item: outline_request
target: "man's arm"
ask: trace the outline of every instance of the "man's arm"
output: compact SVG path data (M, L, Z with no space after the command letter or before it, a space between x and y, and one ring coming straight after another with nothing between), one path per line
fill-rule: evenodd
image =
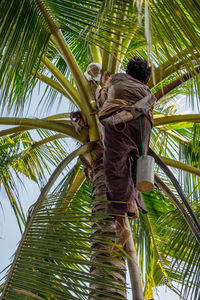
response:
M97 89L96 96L96 100L98 109L100 110L102 107L107 98L109 85L109 81L110 77L108 73L109 72L104 72L103 77L102 75L102 79L103 87L98 90Z
M107 71L105 71L102 77L103 88L104 86L105 88L105 86L108 82L110 78L110 77Z

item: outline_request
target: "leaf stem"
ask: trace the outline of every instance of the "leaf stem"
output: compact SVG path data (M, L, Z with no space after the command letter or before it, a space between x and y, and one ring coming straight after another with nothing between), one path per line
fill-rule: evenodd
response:
M63 134L56 134L54 135L53 135L49 137L39 141L32 144L22 151L20 155L24 155L28 152L30 152L37 148L41 147L41 146L50 142L56 139L63 138L67 137Z
M90 48L91 53L93 62L102 64L102 59L100 49L98 46L93 43L91 43Z
M3 117L5 118L0 118L0 124L6 125L4 124L11 125L16 125L25 126L27 129L27 126L33 129L38 128L44 128L50 130L56 131L57 132L66 134L66 135L71 137L74 138L82 143L85 141L85 135L83 134L78 135L72 125L68 124L62 124L55 121L50 121L42 119L20 118L9 118Z
M199 123L200 121L200 114L186 114L188 115L183 115L165 116L166 117L156 118L154 121L154 127L158 126L172 123L189 122L195 122Z
M96 119L94 115L91 115L92 109L92 94L88 83L82 71L78 65L74 56L65 40L65 39L59 27L53 18L50 14L42 0L35 0L40 11L43 17L46 22L49 29L55 40L57 46L60 52L63 56L72 73L73 76L80 95L81 101L83 102L82 106L86 112L88 122L89 126L90 140L93 141L99 139L99 133Z
M77 173L75 178L71 185L67 191L68 196L69 195L66 199L61 208L61 212L62 210L64 214L66 212L69 205L69 204L73 198L80 188L86 178L85 173L83 169L81 170Z
M80 102L80 98L78 92L57 67L43 54L41 58L42 61L47 68L55 77L63 87L67 93L67 97L73 102L74 102L82 109L83 104Z
M195 175L200 176L200 169L197 168L184 163L182 163L178 161L165 157L159 156L159 157L166 165L180 169L184 171L186 171Z
M37 73L33 75L36 77L36 78L50 86L58 92L65 96L65 97L69 99L69 95L62 87L58 82L40 73Z

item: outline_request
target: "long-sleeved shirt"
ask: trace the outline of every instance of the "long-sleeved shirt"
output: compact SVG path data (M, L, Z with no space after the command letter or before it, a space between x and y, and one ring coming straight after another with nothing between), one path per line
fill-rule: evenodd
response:
M130 106L134 104L138 101L152 93L147 85L138 80L134 78L130 75L125 73L117 73L111 77L106 85L97 92L97 105L99 109L99 118L109 115L114 112L122 109L126 106ZM152 107L147 114L148 119L153 123Z

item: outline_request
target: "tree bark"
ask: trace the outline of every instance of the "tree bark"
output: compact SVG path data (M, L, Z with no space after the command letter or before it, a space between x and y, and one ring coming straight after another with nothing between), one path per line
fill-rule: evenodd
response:
M91 268L90 272L95 275L102 276L108 276L110 279L108 286L104 286L100 284L95 284L91 283L90 287L92 290L89 296L89 300L93 300L96 297L102 299L108 300L113 299L119 299L126 300L126 278L125 261L122 257L114 256L112 250L115 239L116 230L115 225L115 221L113 217L107 215L106 210L106 203L107 199L106 194L106 187L104 174L103 161L103 145L99 142L95 150L92 154L93 164L93 209L92 214L93 218L92 229L92 233L96 238L96 242L91 244L92 251L91 260L96 262L97 266ZM109 273L104 267L104 265L110 267ZM101 262L101 266L97 265Z

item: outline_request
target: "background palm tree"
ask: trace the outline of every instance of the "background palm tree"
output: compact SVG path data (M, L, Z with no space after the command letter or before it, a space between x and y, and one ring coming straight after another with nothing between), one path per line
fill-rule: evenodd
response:
M200 114L196 113L199 99L199 59L200 45L199 26L200 8L197 1L116 1L106 1L28 0L12 1L0 0L0 22L1 26L0 39L1 67L0 75L2 116L0 120L1 125L17 125L1 131L1 156L0 181L6 192L22 232L25 225L21 241L2 287L2 299L88 299L121 299L126 299L124 257L120 257L110 250L113 245L115 234L114 222L105 215L105 186L102 163L102 146L100 142L100 130L91 88L83 74L88 64L93 61L101 63L103 71L107 70L111 74L117 72L135 54L148 57L153 64L153 76L149 85L159 100L154 111L154 127L151 139L151 147L165 164L174 167L180 186L172 179L172 183L160 167L161 163L157 157L156 184L154 191L143 196L149 212L147 216L142 216L132 224L133 237L142 273L145 299L153 299L153 288L164 283L187 299L199 299L199 230L198 226L199 208L199 126ZM41 194L26 216L20 201L16 182L22 179L21 174L38 183L41 189ZM30 98L37 82L44 82L47 86L46 92L40 102L40 108L45 106L48 118L25 118L34 99ZM62 96L61 101L70 100L69 112L48 115L53 103L58 100L58 93ZM179 95L186 95L181 101L188 104L195 114L179 115L174 100ZM78 142L76 150L67 155L66 144L70 136ZM176 290L171 284L172 280L180 284L180 289ZM69 113L81 110L81 119ZM81 157L72 166L68 164L77 157ZM85 173L92 179L92 185L85 178ZM7 118L9 111L17 116ZM68 165L67 174L61 175ZM52 174L50 164L56 168ZM180 185L187 196L185 200Z

